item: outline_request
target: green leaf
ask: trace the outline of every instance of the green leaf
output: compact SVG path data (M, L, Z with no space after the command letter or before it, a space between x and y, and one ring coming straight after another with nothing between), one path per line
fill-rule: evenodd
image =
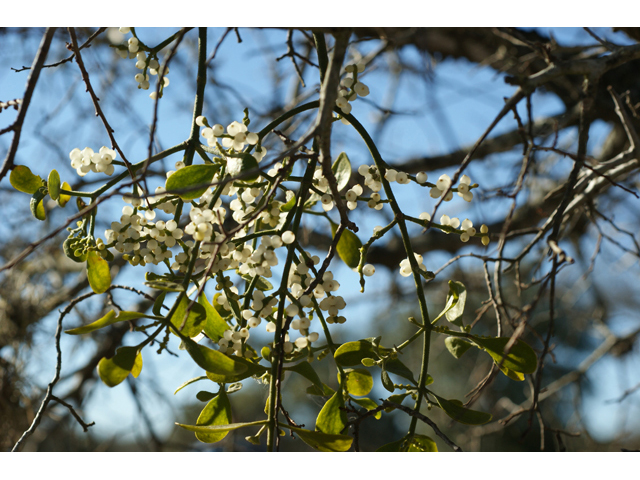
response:
M238 153L237 156L227 158L227 166L226 173L233 178L240 177L239 179L248 182L254 182L260 175L259 167L257 160L251 155L247 153Z
M199 391L196 395L196 399L202 402L206 402L209 401L214 398L218 394L206 391Z
M445 339L445 345L448 351L458 360L468 349L472 347L471 343L461 338L452 336Z
M313 383L313 385L317 387L319 391L323 391L323 384L311 364L306 361L297 364L289 367L285 367L284 370L289 370L297 373Z
M408 449L405 451L412 452L438 452L438 450L435 441L429 437L422 435L415 434L408 440Z
M524 381L525 377L523 373L517 372L514 371L509 369L502 366L501 371L508 377L516 381Z
M281 425L282 427L287 428L294 432L308 445L317 450L324 452L344 452L350 449L353 439L351 436L336 434L329 434L317 431L311 431L287 425Z
M196 423L199 426L225 426L231 424L231 406L227 394L222 388L218 395L213 398L205 407L200 414ZM228 431L223 431L219 432L195 432L196 439L204 443L214 443L223 439L228 433Z
M374 402L374 401L369 398L365 397L366 398L352 398L352 401L356 403L369 411L374 410L379 406ZM374 416L375 419L380 419L381 417L381 411L378 411Z
M58 196L57 202L60 207L64 208L68 202L71 198L71 195L67 195L67 194L62 193ZM61 189L68 191L72 190L70 185L66 182L62 182Z
M98 364L98 373L102 381L109 387L113 387L121 383L131 373L135 377L139 376L142 366L142 357L138 347L122 347L118 348L113 358L102 358Z
M370 358L377 359L378 355L376 354L372 343L372 339L363 339L356 341L348 342L340 346L336 351L334 357L336 362L343 366L353 366L360 365L362 360L365 358ZM383 347L379 347L379 352L383 355L391 351L388 349Z
M153 314L157 316L162 316L162 307L166 296L166 292L162 291L155 300L152 309Z
M175 390L174 395L180 391L180 390L189 385L198 381L207 379L208 377L203 375L203 376L196 377L186 381Z
M46 213L43 200L47 193L47 189L44 187L39 187L33 195L30 201L30 208L33 215L37 220L44 221L46 218Z
M94 251L89 251L87 258L87 275L90 286L95 293L100 294L106 292L111 285L111 276L108 262L97 253Z
M258 290L265 291L267 291L273 289L273 285L267 280L264 278L260 276L259 275L257 280L255 286ZM241 275L241 277L250 283L255 278L247 274L245 275Z
M229 329L229 325L224 321L218 312L210 303L203 292L198 299L198 303L204 307L206 318L203 329L206 335L215 343L219 341L223 336L225 330Z
M360 396L365 396L373 389L373 379L371 374L367 370L361 369L346 369L344 371L346 375L346 389L351 395Z
M385 389L393 393L395 389L394 383L390 378L385 368L384 363L382 363L381 366L381 377L382 383Z
M291 191L287 191L287 197L290 197L285 204L281 205L279 208L281 212L287 212L291 210L296 204L296 199L297 201L295 194Z
M337 252L341 260L348 266L354 270L359 265L360 259L360 250L362 244L358 236L346 228L342 233L336 247ZM335 232L337 231L338 225L331 222L332 236L335 236Z
M321 390L317 385L312 385L308 387L307 386L306 392L307 394L319 396L325 396L329 397L335 394L335 390L332 389L325 384L324 383Z
M402 404L403 400L410 394L408 393L403 393L401 394L395 394L388 397L387 400L390 402L395 403L399 405ZM394 407L387 407L386 409L385 407L385 412L389 413L395 409Z
M449 292L447 298L446 317L448 321L458 326L462 326L462 314L463 314L466 301L467 292L465 287L461 282L455 281L449 281Z
M167 280L153 280L151 281L147 281L143 283L151 288L152 288L166 292L184 292L184 286L179 283Z
M50 172L47 185L48 187L50 197L54 200L58 200L60 193L60 177L57 171L55 169Z
M179 426L193 432L205 434L218 434L223 432L227 432L246 427L264 425L268 424L268 420L260 420L260 421L240 423L229 423L225 425L189 425L177 423L175 424Z
M171 322L182 334L191 338L195 337L203 330L207 316L207 313L204 307L198 303L192 303L190 299L185 295L183 295L174 313L171 318ZM187 314L187 308L191 305L188 315ZM180 330L180 328L184 321L184 327Z
M220 352L198 344L189 338L185 338L183 341L185 348L198 366L209 372L226 377L233 377L243 373L247 370L247 366L236 359L230 357Z
M417 384L412 371L402 362L397 358L390 358L384 361L384 366L386 371L400 376L409 380L414 384ZM430 381L427 385L431 383Z
M238 368L244 367L246 369L240 373L234 374L223 374L207 371L207 377L211 380L218 383L229 383L238 382L246 378L253 376L261 376L266 372L266 368L249 360L242 357L235 356L231 356L230 359L238 364Z
M345 406L344 399L340 390L338 390L325 404L321 410L316 420L316 425L315 430L324 433L338 435L345 429L347 421L347 416L344 408Z
M88 333L105 327L115 323L131 320L147 316L144 314L139 312L127 311L121 311L118 315L113 309L104 316L92 323L84 326L68 330L64 332L71 335L79 335Z
M533 349L526 343L519 339L512 347L505 358L504 351L506 344L510 341L510 337L484 338L473 336L470 339L476 344L487 352L493 358L495 363L499 365L502 361L502 366L509 370L519 373L528 374L535 372L537 365L537 357Z
M209 187L214 176L221 167L216 164L200 164L194 165L186 166L178 170L167 179L165 187L167 191L174 191L188 189L190 190L179 194L181 199L186 201L198 198L204 194Z
M29 194L33 194L43 185L43 181L41 177L37 175L34 175L28 167L23 165L18 165L13 168L10 175L10 184L17 190Z
M341 151L336 161L332 164L332 170L336 179L337 183L337 190L340 191L347 186L352 172L352 169L350 161L346 153Z
M266 426L263 425L260 429L255 435L251 436L247 436L246 435L245 440L255 445L260 445L260 438L266 429Z
M447 400L430 392L435 397L438 404L445 412L449 416L457 422L469 425L481 425L491 421L492 415L484 412L472 410L463 407L461 402L458 400Z
M397 441L386 444L378 448L375 452L403 452L407 451L404 448L406 440L406 437L404 437Z

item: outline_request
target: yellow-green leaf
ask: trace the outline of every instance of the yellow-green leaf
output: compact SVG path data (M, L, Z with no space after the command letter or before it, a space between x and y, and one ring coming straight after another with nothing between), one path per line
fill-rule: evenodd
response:
M28 167L23 165L18 165L13 168L10 175L10 183L15 189L28 194L34 194L43 184L42 178L38 175L34 175Z
M108 387L113 387L121 383L131 372L136 378L139 374L142 367L142 357L137 347L119 347L113 358L102 358L98 365L98 372L101 379Z
M186 166L178 170L169 177L166 182L165 187L167 191L176 191L185 189L189 189L189 191L179 193L180 198L187 201L198 198L203 195L209 187L215 174L219 171L220 166L216 164L194 165Z
M504 354L504 349L511 337L483 338L472 336L471 340L488 353L493 358L495 363L515 372L526 374L530 374L536 371L537 365L537 356L531 347L520 338L512 347L507 355Z
M332 170L336 179L337 183L337 187L338 191L340 191L347 186L352 172L351 164L349 158L345 152L341 152L336 160L332 166Z
M324 433L338 435L345 429L347 421L347 416L344 408L345 406L344 399L340 390L338 390L325 404L321 410L316 420L316 425L315 430Z
M289 367L285 367L284 369L296 372L310 381L315 386L321 391L323 388L323 384L320 379L318 375L313 368L306 360L302 362L297 364Z
M241 373L231 374L223 374L207 371L206 376L212 381L218 383L229 383L238 382L246 378L253 376L260 376L265 373L266 368L247 359L236 356L231 356L230 359L234 362L238 364L238 369L245 368ZM247 344L245 348L250 348Z
M299 438L314 449L325 452L344 452L350 449L353 439L351 436L336 434L329 434L316 431L311 431L287 425L281 425L284 427L289 429L297 434Z
M63 193L60 193L59 198L58 196L57 202L60 207L64 208L68 202L71 198L71 196ZM67 182L63 182L61 186L61 190L72 191L71 187Z
M197 422L197 426L221 426L230 424L232 416L230 403L225 390L221 388L219 394L209 401L198 417ZM214 443L220 441L228 434L228 431L210 432L195 432L196 439L204 443Z
M373 389L373 379L371 374L367 370L361 369L345 369L346 377L346 389L351 395L360 396L365 396Z
M209 372L227 377L232 377L244 373L247 369L246 365L220 352L198 344L190 339L186 338L182 340L185 348L198 366Z
M113 310L112 310L101 318L90 324L80 327L64 331L66 334L77 335L89 333L115 323L145 317L145 314L139 312L127 311L122 311L118 314Z
M57 171L55 169L50 172L48 179L48 188L50 197L54 200L58 200L60 193L60 177Z
M246 427L264 425L268 423L268 420L260 420L260 421L241 423L231 423L224 425L188 425L177 423L175 424L181 427L193 432L204 433L215 433L226 432Z
M342 344L336 351L334 357L336 362L343 366L352 366L361 364L361 360L365 358L378 358L374 351L371 342L367 340L359 340Z
M445 345L448 351L458 360L468 349L472 347L471 343L461 338L452 336L445 339Z
M207 313L202 305L198 303L192 303L190 299L185 295L183 295L174 313L171 318L171 322L182 334L191 338L195 337L203 330L207 316ZM184 323L184 328L180 328ZM187 311L189 308L188 314L187 316Z
M367 397L362 398L353 398L350 400L363 407L369 411L375 410L378 406L374 401ZM381 418L381 411L378 411L373 417L377 420Z
M360 261L360 250L362 244L358 236L346 228L342 233L336 247L338 255L343 262L348 266L353 269L357 267ZM335 236L335 232L337 231L338 225L331 223L332 235Z
M218 312L210 303L203 292L198 299L198 303L204 307L206 315L206 319L203 328L205 333L214 343L218 342L223 335L225 330L226 330L230 327L222 318Z
M33 195L30 201L30 208L33 215L37 220L44 221L46 218L46 213L43 200L47 193L47 189L44 187L39 187Z
M111 284L111 276L108 262L97 253L94 251L89 251L87 258L87 275L89 283L93 291L98 294L101 294L107 291Z

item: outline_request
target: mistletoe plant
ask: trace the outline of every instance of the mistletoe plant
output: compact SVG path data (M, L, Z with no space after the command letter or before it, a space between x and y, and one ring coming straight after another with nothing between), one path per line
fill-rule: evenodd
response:
M432 184L425 172L412 175L390 168L362 124L351 112L354 101L370 92L361 79L365 64L344 64L348 37L337 33L330 59L323 34L315 34L321 85L319 100L300 105L255 131L247 108L242 119L224 127L204 113L206 29L200 29L198 83L190 138L180 144L135 163L119 161L117 151L109 147L75 149L68 155L79 176L93 174L113 177L93 192L74 191L53 169L46 181L25 166L15 166L9 179L15 188L32 196L31 209L36 219L45 220L47 195L63 208L74 196L80 213L63 246L66 256L85 265L90 286L97 295L109 291L111 284L109 263L118 255L132 266L142 268L152 265L164 268L164 273L146 272L146 286L155 292L152 312L112 311L90 324L65 331L70 335L84 335L120 322L133 321L135 330L147 333L140 345L119 347L112 358L103 358L97 367L101 380L111 388L141 373L148 345L157 344L163 350L173 334L204 374L184 382L177 390L195 382L209 383L217 392L200 391L197 398L208 402L192 425L181 425L203 442L218 442L235 429L248 431L247 441L258 445L265 433L267 450L277 450L279 436L287 430L320 451L347 451L353 446L348 412L377 418L397 408L412 416L407 436L381 447L379 451L436 451L433 439L415 433L418 419L425 421L455 450L460 450L420 410L424 403L441 409L455 421L474 426L491 421L491 414L466 408L459 400L441 397L428 368L431 342L442 341L456 359L473 347L485 351L507 377L520 382L537 368L537 357L524 341L474 335L462 321L467 296L464 284L452 280L441 313L430 317L423 288L433 275L412 248L407 228L409 223L457 235L463 243L475 238L484 246L490 242L486 225L476 229L471 220L442 215L437 224L427 212L402 211L395 195L405 184L416 183L439 205L455 196L471 203L476 185L467 175L442 175ZM359 273L362 290L376 269L366 261L369 247L393 230L400 232L406 254L396 273L414 279L420 319L409 318L416 332L398 346L384 346L381 336L340 344L332 340L332 329L348 320L342 313L346 303L330 267L340 260ZM317 417L314 429L303 429L285 414L281 391L284 372L293 372L311 382L307 392L327 399ZM157 102L168 82L166 64L160 66L157 55L175 36L153 49L138 40L134 29L120 29L132 35L125 45L114 46L122 57L136 58L138 88L149 89L149 74L159 76L158 90L150 96ZM264 416L247 423L233 423L231 395L241 396L242 381L251 378L270 385ZM331 123L339 120L355 129L371 154L371 164L358 167L355 179L347 151L332 159L330 153ZM316 121L299 141L286 140L286 151L271 153L261 143L284 122L309 111L317 112ZM309 214L332 231L333 241L323 260L305 249L300 237L301 221ZM357 208L390 209L394 218L387 226L377 228L364 245L347 213ZM123 196L122 215L104 232L95 232L99 203L113 195ZM180 154L163 187L149 193L145 176L150 164ZM420 339L423 347L420 372L414 372L401 361L399 354ZM318 360L335 364L338 381L335 390L322 382L312 364ZM377 377L390 395L379 403L368 397ZM265 329L273 336L265 346L254 342L255 329ZM204 287L213 282L217 293L208 299ZM403 378L407 384L395 384L389 374ZM401 404L408 396L414 401L411 408ZM328 214L335 209L339 215L338 223Z

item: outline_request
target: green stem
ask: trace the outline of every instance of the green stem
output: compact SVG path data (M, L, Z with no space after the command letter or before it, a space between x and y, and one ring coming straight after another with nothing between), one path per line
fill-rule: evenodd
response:
M418 266L415 258L405 220L404 215L399 207L389 183L385 178L386 165L375 144L366 130L353 115L347 113L345 117L362 137L366 144L380 173L382 184L398 224L400 230L404 248L411 266L422 319L425 326L424 332L421 370L419 380L418 395L413 409L418 412L424 395L423 393L426 383L430 351L431 327L428 310ZM409 435L414 435L417 424L417 417L412 417L409 429Z

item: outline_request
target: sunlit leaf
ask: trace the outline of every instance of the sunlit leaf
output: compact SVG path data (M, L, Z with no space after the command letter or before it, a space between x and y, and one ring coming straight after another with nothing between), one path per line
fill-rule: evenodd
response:
M227 432L247 427L263 425L267 424L269 420L260 420L260 421L240 423L229 423L225 425L189 425L177 423L175 424L179 426L193 432L205 434L218 434L223 432Z
M352 398L351 400L364 408L369 411L374 410L379 407L374 401L369 398L365 397L366 398ZM374 416L375 419L381 419L381 411L378 411Z
M110 387L114 387L124 381L129 374L133 373L136 378L139 374L142 367L142 357L137 347L121 347L116 350L116 354L111 358L102 358L98 364L98 373L103 383Z
M228 397L222 388L219 393L207 404L198 417L196 424L199 426L225 426L231 424L231 406ZM228 434L228 430L217 432L195 432L196 439L204 443L214 443L220 441Z
M186 350L190 355L198 366L209 372L226 377L232 377L241 374L247 370L247 366L232 358L220 352L198 344L190 339L186 338L182 340Z
M65 193L60 193L59 198L58 196L57 202L60 207L64 208L68 202L71 198L71 195L63 194ZM63 182L61 186L61 190L72 191L71 187L67 182Z
M510 339L509 337L484 338L473 336L472 341L485 350L493 358L495 363L513 371L525 374L530 374L536 371L537 365L537 356L531 347L520 338L512 347L505 358L504 349Z
M462 326L462 321L461 317L464 311L467 293L465 287L461 282L455 281L449 281L449 292L447 298L447 308L446 317L448 321L457 325Z
M269 291L269 290L273 289L273 285L267 280L264 278L260 276L258 276L256 281L255 286L258 290L265 291ZM241 275L242 278L249 282L252 282L254 277L250 277L252 276L248 275Z
M472 347L471 343L461 338L452 336L445 339L445 345L448 351L458 360L468 349Z
M66 334L77 335L89 333L115 323L132 320L138 318L145 317L145 314L139 312L127 311L121 311L118 315L113 309L104 316L92 323L84 326L64 331Z
M353 269L359 265L360 259L360 250L362 244L358 236L350 230L344 229L336 246L336 250L341 260L348 266ZM333 236L335 236L338 226L337 224L332 223L331 226Z
M41 177L37 175L34 175L28 167L23 165L18 165L12 169L9 180L11 185L17 190L29 194L33 194L43 185L43 181Z
M94 251L89 251L87 258L87 275L90 286L95 293L100 294L106 292L111 285L111 278L109 265L107 261Z
M398 405L402 404L403 400L410 394L408 393L403 393L401 394L396 394L392 395L387 398L387 401L398 404ZM386 409L385 407L385 412L389 413L395 409L394 407L387 407Z
M167 191L176 191L186 189L190 191L179 193L180 198L187 201L198 198L204 194L209 187L214 176L221 167L216 164L201 164L186 166L178 170L167 179L165 187Z
M206 320L203 328L205 333L214 343L218 342L228 328L229 330L229 325L224 321L218 312L207 299L203 292L198 298L198 303L204 307L206 315Z
M351 395L360 396L366 395L373 389L373 379L371 374L367 370L361 369L345 369L346 379L346 389Z
M33 216L40 221L44 221L46 218L46 213L43 200L47 193L46 188L40 186L33 195L30 201L30 208Z
M60 177L57 171L55 169L50 172L47 184L50 197L54 200L58 200L60 193L60 188L61 186L60 181Z
M195 337L203 330L207 316L207 313L204 307L198 303L194 303L185 295L183 295L174 313L171 318L171 322L182 334L191 338ZM184 323L184 328L180 328Z
M378 357L374 350L371 338L362 340L354 341L345 343L336 350L334 357L336 362L343 366L355 366L361 364L362 359L367 358L377 359ZM380 353L384 354L389 352L389 350L383 347L379 347Z
M484 412L472 410L463 407L461 402L458 400L447 400L432 393L440 407L444 410L446 414L456 421L468 425L481 425L487 423L492 420L492 415Z
M410 437L407 443L409 448L405 451L412 452L438 452L436 442L429 437L422 435L415 434Z
M506 376L516 381L524 381L525 377L523 373L517 372L509 369L503 366L500 369Z
M338 435L345 429L347 421L347 416L344 408L345 406L344 399L340 390L338 390L324 405L317 417L315 430L324 433Z
M337 183L337 190L340 191L348 185L352 170L351 164L349 158L345 152L341 152L336 160L332 166L332 170L336 179Z
M296 204L297 199L295 195L292 191L287 191L287 197L290 197L285 204L281 205L279 208L281 212L287 212L291 210Z
M238 382L246 378L253 376L261 376L266 372L267 368L242 357L235 356L231 356L230 359L238 364L238 369L243 367L246 369L241 372L234 374L224 374L208 371L206 375L211 380L218 383L229 383ZM246 345L247 349L248 345Z
M325 452L344 452L350 449L353 439L351 436L336 434L329 434L317 431L311 431L287 425L281 425L284 427L289 429L294 432L308 445L317 450Z

